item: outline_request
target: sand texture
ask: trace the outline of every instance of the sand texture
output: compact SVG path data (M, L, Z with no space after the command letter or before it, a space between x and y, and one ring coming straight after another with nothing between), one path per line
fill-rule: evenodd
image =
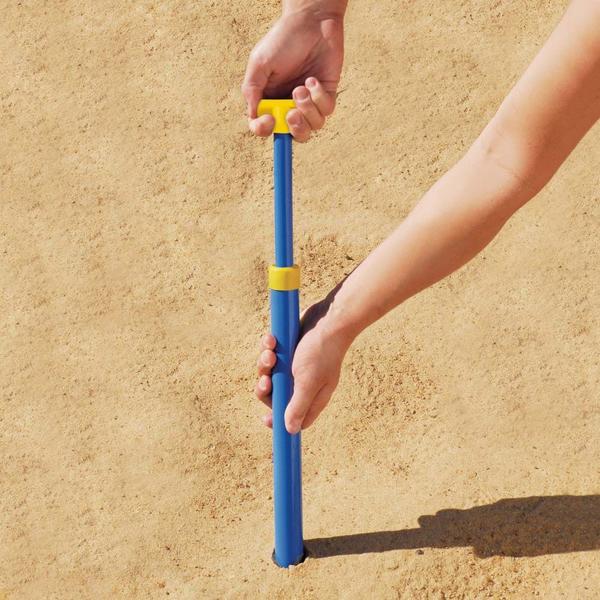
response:
M312 557L296 568L281 571L272 565L271 435L258 421L265 408L253 398L257 342L268 323L266 268L272 257L271 143L248 134L239 88L249 50L279 12L278 1L4 1L0 3L0 596L1 600L134 598L403 599L591 599L600 597L600 128L593 129L541 195L520 211L481 256L450 278L414 298L363 334L349 352L335 398L316 425L303 435L305 537ZM559 19L566 3L537 0L355 1L348 10L346 61L336 114L309 145L295 146L296 247L303 270L302 307L320 298L398 224L425 191L470 145Z

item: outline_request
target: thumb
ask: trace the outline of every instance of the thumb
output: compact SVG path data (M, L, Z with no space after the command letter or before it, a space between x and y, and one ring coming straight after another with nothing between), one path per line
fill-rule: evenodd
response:
M291 434L296 434L301 430L304 419L320 390L324 386L318 385L317 386L301 381L296 381L294 385L294 391L291 399L286 409L284 418L287 431Z
M262 99L264 90L270 76L270 72L264 61L259 60L253 52L250 56L245 74L244 81L242 85L242 93L247 103L248 117L253 119L257 117L257 109L259 101Z

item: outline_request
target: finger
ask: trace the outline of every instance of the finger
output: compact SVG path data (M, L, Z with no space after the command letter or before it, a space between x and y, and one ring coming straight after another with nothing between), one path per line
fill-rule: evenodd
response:
M259 101L261 100L263 91L261 87L254 84L250 84L244 83L242 86L242 94L246 100L247 106L247 114L249 118L255 118L257 115L257 110Z
M322 388L309 385L295 383L294 391L291 399L286 409L284 417L285 424L287 431L291 434L297 433L301 430L304 419L313 402Z
M261 352L257 361L257 368L259 376L266 375L270 375L271 372L276 362L276 354L271 350L266 349Z
M259 348L261 352L266 349L274 350L276 345L276 339L272 334L268 333L261 337Z
M272 382L270 376L264 375L259 378L255 387L255 394L260 401L270 408L271 408L272 404L271 396L272 386Z
M333 393L334 389L335 388L325 385L314 400L304 418L302 425L302 429L305 429L311 426L327 405Z
M309 125L314 131L322 128L325 122L325 117L321 114L311 98L311 96L308 90L305 86L298 86L293 91L292 95L295 101L297 107L300 111Z
M306 142L310 137L310 127L299 109L292 109L287 114L286 119L291 133L297 142Z
M322 84L315 77L309 77L305 82L313 102L321 114L325 117L329 116L333 112L335 105L335 91L326 91Z
M269 415L265 415L261 417L261 421L262 421L264 425L272 429L273 423L272 413L267 414Z
M274 116L266 114L254 119L249 119L249 128L252 133L261 137L266 137L270 136L273 131L275 123Z
M251 53L248 62L242 86L242 93L247 103L248 117L252 119L257 118L257 110L258 104L263 95L264 89L271 74L268 64L255 48Z

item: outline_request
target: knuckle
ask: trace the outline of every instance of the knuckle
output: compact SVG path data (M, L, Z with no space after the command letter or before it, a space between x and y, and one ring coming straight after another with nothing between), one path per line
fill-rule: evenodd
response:
M302 97L296 97L295 99L296 103L303 112L313 107L315 105L314 104L310 96Z
M324 95L321 100L320 104L320 108L321 112L324 116L329 116L333 113L335 106L335 99L328 95Z
M306 131L302 130L303 131L299 131L293 132L294 139L299 143L304 143L308 141L310 137L310 133Z
M303 366L298 364L297 362L293 361L292 364L292 374L295 378L300 379L301 375L304 371L304 367Z
M297 360L292 362L291 370L295 380L295 389L300 388L304 389L311 384L313 377L313 373L309 363L308 366L305 361Z
M252 63L258 62L259 58L261 54L260 49L258 45L257 45L252 48L252 49L249 55L249 61Z
M326 117L330 116L333 112L333 110L332 108L328 106L324 106L321 110L321 114L325 117Z
M268 58L261 49L257 45L251 52L249 56L249 62L252 67L259 68L266 66L268 63Z

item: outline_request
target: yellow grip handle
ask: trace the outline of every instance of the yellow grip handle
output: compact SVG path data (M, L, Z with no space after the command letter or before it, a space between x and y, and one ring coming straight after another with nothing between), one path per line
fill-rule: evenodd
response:
M290 133L286 120L286 116L289 110L296 107L293 99L264 99L259 102L257 112L258 117L269 113L274 117L275 121L274 133Z

